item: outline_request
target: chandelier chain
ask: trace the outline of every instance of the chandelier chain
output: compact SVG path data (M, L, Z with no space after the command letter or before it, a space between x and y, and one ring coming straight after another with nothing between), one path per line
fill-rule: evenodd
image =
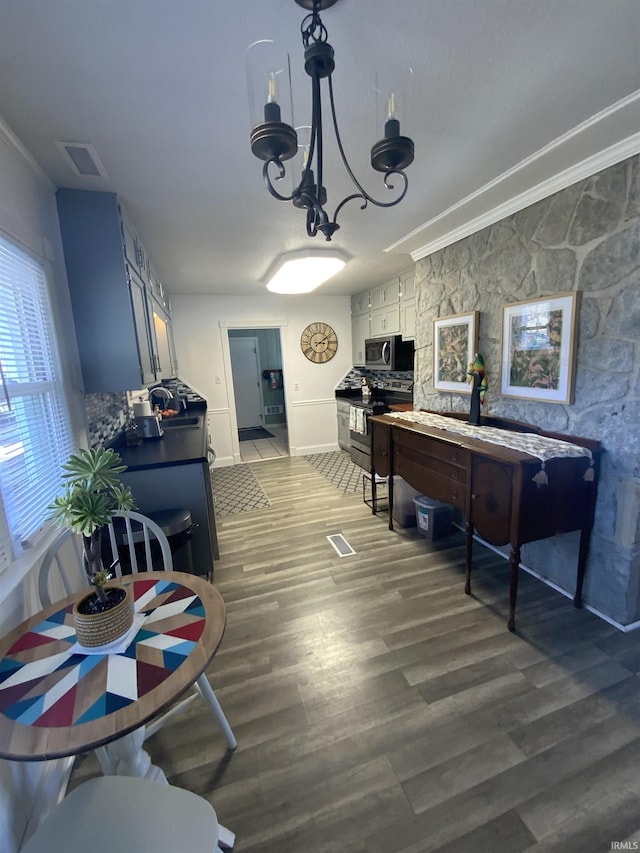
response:
M320 5L319 0L314 0L314 6L313 11L304 18L301 24L301 33L304 48L308 48L311 41L315 43L322 42L326 42L328 38L328 32L320 17Z

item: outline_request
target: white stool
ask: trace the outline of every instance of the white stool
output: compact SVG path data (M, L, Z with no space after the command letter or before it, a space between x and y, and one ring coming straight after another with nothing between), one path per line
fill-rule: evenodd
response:
M219 825L214 809L204 798L183 789L140 778L108 776L92 779L72 791L43 821L21 849L21 853L51 853L57 851L68 853L181 853L220 853L221 848L233 847L235 836Z

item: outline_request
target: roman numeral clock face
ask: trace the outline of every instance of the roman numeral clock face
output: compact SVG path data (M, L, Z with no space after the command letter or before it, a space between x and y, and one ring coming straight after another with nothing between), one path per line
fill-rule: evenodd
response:
M336 354L338 346L337 336L332 327L325 323L317 322L309 325L302 333L300 341L301 349L306 358L315 363L323 363L328 361Z

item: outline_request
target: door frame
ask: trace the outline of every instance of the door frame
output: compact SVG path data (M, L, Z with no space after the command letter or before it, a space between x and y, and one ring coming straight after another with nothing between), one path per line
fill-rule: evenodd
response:
M232 452L234 464L242 464L240 453L235 396L234 390L228 330L257 329L275 329L279 331L283 371L285 417L289 455L291 455L291 450L293 435L291 414L292 410L289 400L289 385L286 381L287 372L286 353L283 344L283 330L288 329L288 321L284 319L279 321L245 320L231 321L232 320L219 321L223 362L223 369L227 391L229 410L229 425L231 434Z

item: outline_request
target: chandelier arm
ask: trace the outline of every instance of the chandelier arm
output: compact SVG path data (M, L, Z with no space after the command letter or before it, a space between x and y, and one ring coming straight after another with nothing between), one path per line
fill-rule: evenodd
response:
M291 201L293 198L293 193L288 196L283 195L277 192L272 183L269 173L269 167L272 163L276 165L279 173L275 179L276 180L281 180L285 175L285 168L280 160L273 158L264 162L263 169L263 178L266 186L270 194L276 199L282 201Z
M321 208L321 199L323 183L323 143L322 120L321 94L320 79L315 73L312 78L312 98L313 102L312 119L313 129L312 134L316 142L316 170L317 186L316 199L317 203Z
M360 209L363 210L367 207L368 203L368 199L363 195L358 193L347 196L343 199L336 208L334 214L332 222L336 223L338 215L343 207L349 202L356 199L362 199L363 203L361 204Z
M385 208L393 207L397 204L405 197L408 187L408 180L404 172L400 170L392 170L385 173L384 182L385 186L389 189L394 189L393 185L388 182L389 176L396 174L401 176L404 182L404 187L400 196L392 202L382 202L375 199L364 189L355 176L350 166L343 148L337 121L333 92L332 81L332 76L329 76L328 81L330 102L332 118L337 145L345 168L349 176L354 184L360 192L358 195L348 197L343 200L338 207L334 216L334 221L340 208L348 201L360 196L367 201L378 207Z

